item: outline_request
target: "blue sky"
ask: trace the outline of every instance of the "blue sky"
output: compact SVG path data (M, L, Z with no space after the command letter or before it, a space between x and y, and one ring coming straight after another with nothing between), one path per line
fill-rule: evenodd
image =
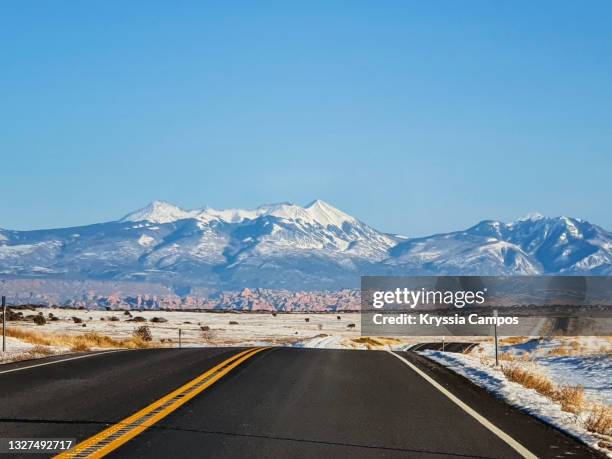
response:
M612 57L612 2L421 1L204 2L41 2L13 1L0 5L0 166L0 227L16 229L50 228L112 220L157 198L186 207L253 207L267 202L290 201L304 204L318 197L382 230L414 236L463 228L487 218L511 220L531 211L578 216L612 229Z

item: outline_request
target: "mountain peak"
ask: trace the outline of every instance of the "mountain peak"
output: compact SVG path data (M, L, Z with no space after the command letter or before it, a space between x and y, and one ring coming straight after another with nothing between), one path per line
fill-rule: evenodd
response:
M264 216L269 216L287 220L300 220L307 223L317 223L325 227L329 225L341 227L344 222L356 222L354 218L325 202L321 200L316 200L303 207L299 205L289 202L283 202L260 205L255 210L237 209L218 210L207 208L203 211L201 215L212 216L230 222L236 223L246 219L252 219Z
M538 212L530 212L524 216L516 220L520 222L523 221L536 221L541 220L545 218L544 215Z
M341 227L344 222L356 222L355 218L343 212L322 200L318 199L308 204L305 208L312 218L325 226L330 225Z
M141 221L148 221L154 223L167 223L193 216L193 212L186 211L171 203L164 201L154 201L142 208L128 214L119 220L120 222Z

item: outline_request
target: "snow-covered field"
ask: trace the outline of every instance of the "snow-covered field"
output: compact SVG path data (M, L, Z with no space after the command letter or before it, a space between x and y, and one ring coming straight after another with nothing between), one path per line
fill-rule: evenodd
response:
M179 330L181 330L181 343L186 346L210 346L254 345L263 344L306 345L311 340L321 339L326 335L333 335L341 340L359 337L359 315L354 313L348 314L284 314L228 313L149 311L132 311L130 316L121 311L80 310L57 308L39 308L34 311L24 310L24 315L42 313L46 318L50 312L60 320L47 321L45 325L39 326L30 321L11 321L8 325L35 331L47 333L78 334L96 332L117 339L129 338L137 326L146 325L151 329L153 344L178 345ZM75 323L73 317L80 319L83 323ZM154 317L162 322L153 322ZM139 317L143 321L135 321Z
M26 315L42 313L46 318L50 313L59 319L39 326L30 321L12 321L8 325L39 332L76 335L91 332L96 332L118 340L130 338L137 327L146 325L150 328L154 345L178 346L179 328L181 332L181 342L183 346L226 346L279 345L314 348L375 349L401 350L413 344L422 342L424 338L414 337L382 338L361 338L360 313L292 313L288 314L209 312L177 311L131 311L129 316L122 311L83 310L60 308L38 308L34 310L21 310ZM455 337L455 341L474 341L474 337ZM80 319L83 323L75 323L73 317ZM157 318L163 322L153 322ZM143 321L134 321L139 317Z
M520 343L501 346L500 351L504 355L500 365L516 365L543 374L557 387L568 386L583 386L586 398L584 410L577 413L563 411L561 405L533 389L529 389L518 383L510 381L499 368L494 366L494 346L489 342L480 344L468 354L462 354L434 351L423 351L419 353L453 370L511 404L558 427L588 444L603 451L612 458L612 452L604 446L612 444L612 437L587 431L586 422L591 413L590 406L612 406L612 339L605 337L549 339L533 339Z
M130 338L137 327L147 325L150 329L154 345L177 346L180 329L182 346L226 346L257 345L280 345L302 347L363 349L381 348L397 350L420 341L416 338L395 339L381 338L364 340L360 336L360 317L358 313L293 313L289 314L251 313L221 313L178 311L133 311L128 315L121 311L80 310L60 308L39 308L35 310L21 310L25 315L42 313L47 318L49 313L59 319L54 321L47 320L45 325L39 326L30 321L10 321L9 326L45 333L78 335L90 332L96 332L118 340ZM8 349L22 347L25 343L17 345L9 343ZM75 323L73 317L80 319L83 323Z
M293 313L289 314L206 312L178 311L131 311L129 316L122 311L81 310L61 308L38 308L34 310L22 310L24 315L35 315L41 312L47 319L51 313L57 320L47 320L45 325L39 326L30 321L10 321L9 326L36 332L56 334L81 335L90 332L95 332L117 340L129 339L136 328L145 325L149 327L153 339L152 346L178 346L179 330L181 331L181 344L186 347L205 346L233 346L276 345L316 348L363 349L385 349L400 350L424 340L417 337L391 338L360 337L360 315L356 313ZM32 345L12 338L8 345L9 352L1 361L13 360L14 352L28 350ZM68 352L68 348L52 348L52 352ZM76 323L72 318L76 318L83 323ZM469 337L456 339L470 341Z

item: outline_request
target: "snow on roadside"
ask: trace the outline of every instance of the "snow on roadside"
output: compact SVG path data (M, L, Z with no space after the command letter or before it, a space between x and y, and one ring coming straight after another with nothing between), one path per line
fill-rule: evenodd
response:
M545 368L550 379L558 385L580 385L584 387L585 394L592 399L595 399L608 405L612 405L612 358L608 355L594 355L592 356L571 356L545 357L536 359L535 362Z
M341 349L347 347L346 345L342 343L342 336L336 335L326 336L320 335L294 344L294 347L315 348L322 348Z
M608 337L574 337L572 338L548 338L530 339L522 343L505 345L500 348L500 352L508 354L514 357L527 357L544 371L551 381L558 386L567 385L575 386L579 385L583 386L585 393L591 400L595 400L612 406L612 343ZM492 358L494 357L493 343L482 343L476 350ZM559 354L563 349L568 355Z
M417 342L413 339L409 338L381 337L358 337L338 335L331 335L322 334L299 341L293 344L293 347L328 349L374 350L401 350Z
M420 351L419 353L443 365L489 391L499 398L524 411L551 424L586 443L590 446L603 452L612 458L612 452L601 448L597 445L601 439L586 430L582 425L583 420L580 415L562 411L560 405L532 389L528 389L517 383L509 381L499 369L492 367L481 361L479 357L472 355L434 351Z
M14 362L29 359L44 357L54 354L61 350L44 346L37 346L13 337L6 337L6 345L7 351L3 352L0 352L0 364Z

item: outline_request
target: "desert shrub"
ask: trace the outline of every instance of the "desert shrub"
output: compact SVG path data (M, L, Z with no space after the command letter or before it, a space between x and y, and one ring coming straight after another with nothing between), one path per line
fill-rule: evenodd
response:
M214 337L214 332L207 326L202 326L201 329L201 336L205 341L209 341L213 339Z
M138 338L145 342L149 342L152 341L152 335L149 327L145 325L138 327L134 330L133 335L136 338Z
M208 326L202 326L200 327L202 331L210 331L210 327Z
M78 324L83 322L81 318L73 316L72 319L75 324Z
M151 322L158 323L164 323L168 321L168 320L162 317L153 317L151 320Z
M337 318L337 320L341 320L341 316L338 315Z
M229 325L238 325L238 322L236 321L229 321Z
M347 326L347 328L355 328L355 324L353 323L349 323Z
M33 320L35 324L41 326L46 324L46 320L44 316L40 315L36 315Z
M304 318L305 322L309 322L310 320L310 318L305 318L305 320Z
M109 319L109 321L117 321L121 320L119 318L115 316L111 316Z

